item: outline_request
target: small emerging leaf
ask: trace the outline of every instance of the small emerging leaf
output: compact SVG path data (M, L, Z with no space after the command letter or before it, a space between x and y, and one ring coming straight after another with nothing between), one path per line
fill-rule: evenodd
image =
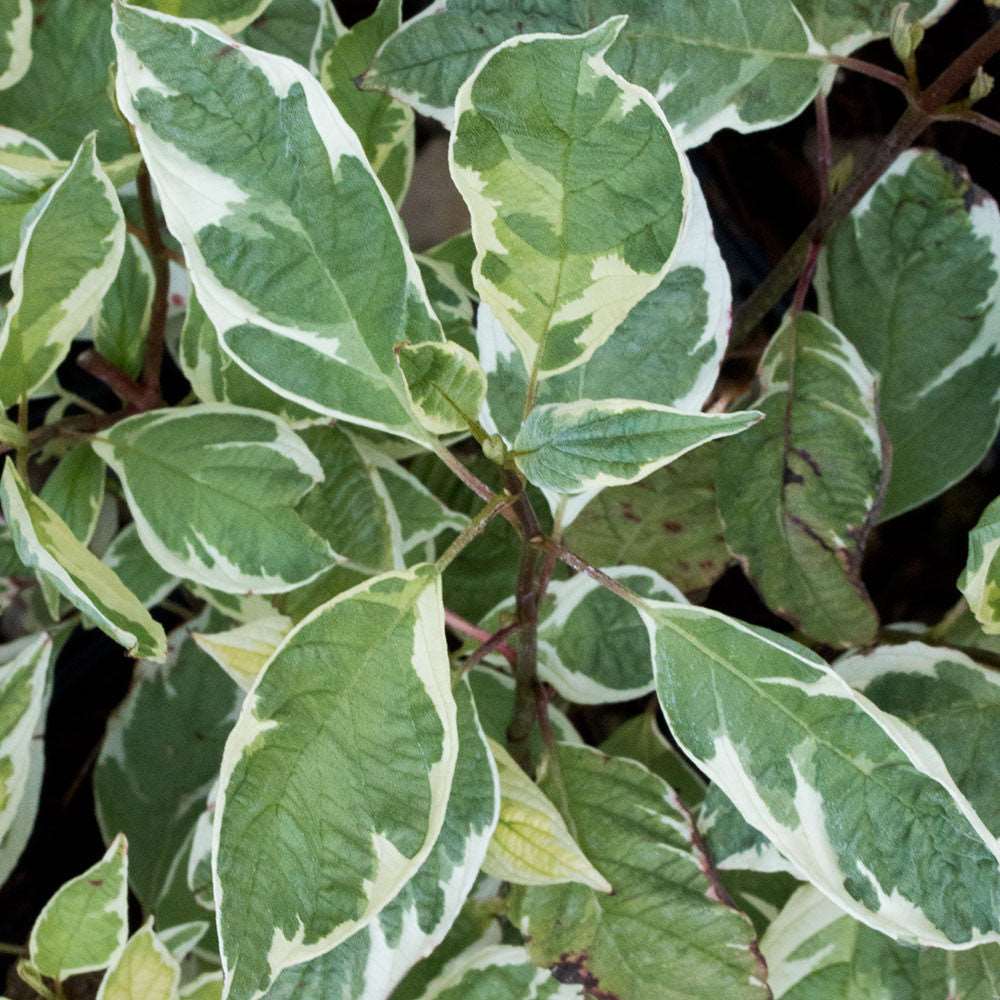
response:
M176 1000L180 974L178 962L154 932L151 918L129 940L117 960L109 969L97 994L97 1000Z
M992 635L1000 635L1000 497L987 507L973 531L969 535L967 564L957 586L965 596L971 610L986 633Z
M466 430L476 425L479 412L486 395L486 377L473 353L454 343L403 344L397 351L400 365L414 409L424 427L437 435Z
M258 618L225 631L210 634L192 633L192 640L209 656L244 690L249 690L264 665L271 657L292 627L292 620L278 613L269 616Z

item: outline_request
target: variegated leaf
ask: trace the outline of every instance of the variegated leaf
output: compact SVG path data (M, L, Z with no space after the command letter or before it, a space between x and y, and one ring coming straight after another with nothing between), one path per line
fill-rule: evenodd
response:
M497 821L499 799L495 766L478 722L469 687L464 682L456 688L459 754L442 830L427 860L395 899L372 922L325 955L283 973L268 993L267 1000L290 1000L315 994L331 1000L388 1000L396 986L417 960L429 954L445 939L475 880Z
M691 174L692 186L688 216L666 275L661 282L630 310L611 338L596 350L586 364L538 383L536 399L540 403L567 403L585 399L618 398L627 386L628 398L694 411L702 409L716 383L730 325L732 300L729 276L713 234L712 223L700 186ZM489 306L480 306L476 330L479 358L489 377L489 414L496 428L508 442L514 439L521 422L529 376L522 358Z
M867 1000L972 1000L993 1000L1000 992L1000 945L990 944L960 952L904 947L851 918L811 885L798 889L762 937L761 948L769 968L771 987L775 1000L821 1000L828 997L858 997Z
M291 509L323 476L323 471L300 437L278 418L262 412L225 404L203 404L186 408L151 411L121 421L94 439L94 448L118 475L142 543L164 570L228 593L282 593L315 578L336 560L334 553Z
M894 9L899 5L893 0L854 0L849 4L834 3L829 0L795 0L795 4L817 41L828 46L835 52L850 52L877 38L889 35ZM905 14L908 21L930 26L952 7L957 0L910 0Z
M47 709L52 640L44 633L12 647L0 647L0 885L4 884L17 864L33 827L41 788L45 715Z
M271 0L137 0L135 6L156 10L181 18L197 18L216 24L224 31L233 35L246 27L266 10Z
M208 922L203 920L173 925L158 934L159 939L177 962L182 962L189 956L204 937L209 928Z
M581 36L522 36L503 43L485 57L460 90L456 103L457 125L450 149L452 175L469 207L477 252L472 276L482 301L489 305L520 352L531 383L584 363L614 332L635 304L662 281L683 225L689 181L662 112L646 90L629 83L609 68L602 57L624 26L625 18L614 18Z
M650 633L659 698L676 740L694 762L801 873L851 915L892 937L942 948L962 948L1000 938L1000 917L994 904L1000 889L1000 847L946 768L941 756L923 736L855 692L816 655L786 637L737 622L711 609L645 602L643 608Z
M133 378L137 378L141 373L145 348L145 339L149 329L155 286L155 277L148 253L139 239L133 234L129 234L118 273L104 297L94 321L94 342L96 350L106 359Z
M521 768L500 743L490 740L490 748L498 769L500 788L500 816L483 863L483 872L495 878L518 885L534 886L578 883L604 893L612 892L610 884L591 864L575 841L557 808Z
M699 829L717 867L723 872L746 871L757 873L784 872L804 878L797 866L783 856L760 830L750 825L719 785L713 783L708 788L698 818Z
M0 402L9 407L49 378L68 351L72 340L91 317L116 275L124 248L126 224L113 186L97 160L96 140L93 134L84 141L67 170L36 205L22 230L20 247L11 274L12 297L0 330Z
M838 330L812 313L788 317L768 346L758 370L759 393L752 404L767 416L764 422L721 445L717 475L718 503L729 547L742 562L768 606L818 642L833 646L863 645L874 640L879 618L860 577L865 544L888 484L889 454L878 419L876 381L851 343Z
M140 539L134 523L130 523L113 541L103 556L104 563L115 572L127 589L133 593L144 607L152 607L158 604L178 586L179 580L164 571L147 552Z
M0 502L20 560L83 613L86 618L135 656L161 660L165 652L165 635L162 628L114 573L81 543L62 519L28 489L11 462L7 461L0 482Z
M609 895L578 885L513 889L511 918L528 938L528 948L535 962L551 967L559 981L584 985L588 993L637 1000L689 1000L718 997L763 1000L769 995L763 981L766 973L755 954L753 929L746 917L718 901L707 871L708 863L695 844L689 817L668 785L635 761L607 757L591 748L560 745L558 775L551 769L541 787L553 794L561 781L565 817L587 856L614 889Z
M886 712L912 725L939 753L952 777L994 835L1000 836L1000 799L996 794L995 769L990 755L982 751L1000 741L1000 673L983 667L961 652L913 641L896 646L883 646L842 658L834 666L844 680Z
M222 974L218 972L206 972L182 987L180 991L180 1000L223 1000L223 989L224 983Z
M458 755L456 710L450 682L439 574L430 566L378 576L324 604L295 627L258 677L226 746L214 826L213 871L227 998L246 1000L264 995L283 969L326 953L376 918L425 863L442 828Z
M415 144L414 114L410 107L386 94L361 90L356 82L369 68L380 45L401 26L402 0L379 0L376 11L339 35L321 57L320 80L346 122L357 135L372 167L387 193L398 206L408 190L413 165Z
M424 254L416 258L429 299L440 322L446 339L476 353L476 341L473 332L474 304L474 290L471 294L459 276L457 267L449 261L436 259ZM473 245L473 260L475 252Z
M22 222L49 185L29 168L38 157L55 161L55 155L41 142L16 129L0 125L0 274L8 272L13 265L19 247Z
M106 968L116 961L125 945L128 934L127 895L127 845L124 836L118 835L101 860L82 874L63 885L49 901L36 919L29 940L29 960L39 974L59 982L75 975Z
M398 358L412 406L421 424L432 433L439 435L468 430L476 424L479 412L486 398L487 379L474 354L455 342L407 344L398 348Z
M722 414L689 413L675 408L628 399L604 399L542 405L532 410L512 445L517 465L531 483L557 493L571 494L634 483L696 447L715 439L739 433L759 421L764 415L754 410Z
M121 6L115 13L119 104L132 124L160 195L168 227L182 244L197 297L231 357L272 390L315 411L424 442L428 436L410 417L393 351L395 342L443 339L394 208L373 173L358 140L317 81L307 70L283 58L242 47L212 26ZM296 127L288 131L280 123L295 120Z
M168 659L161 665L140 661L128 696L109 721L94 772L94 789L98 820L106 840L119 831L126 833L130 848L129 883L147 913L155 913L159 926L167 928L179 919L195 919L198 910L189 908L187 914L167 913L163 904L171 887L172 871L198 816L205 809L208 793L216 778L226 739L240 709L243 692L199 650L191 637L191 629L205 626L204 616L170 634Z
M880 413L892 444L892 475L881 517L893 517L938 495L977 465L995 437L1000 419L1000 396L994 391L1000 376L1000 215L995 201L972 182L961 168L932 151L909 150L901 155L845 221L835 228L825 245L816 278L821 312L856 346L865 364L879 375Z
M293 620L283 615L274 613L236 626L225 631L209 633L193 633L192 638L198 647L215 661L243 691L249 690L261 670L291 629Z
M422 258L446 266L457 282L471 298L476 298L476 293L472 278L472 268L476 254L476 247L470 231L466 231L450 238L439 244L424 251Z
M323 54L337 37L346 30L340 21L330 0L271 0L262 16L243 31L241 39L254 48L293 59L317 75Z
M4 90L13 86L24 76L30 65L32 55L31 48L32 27L34 14L31 0L0 0L0 90Z
M94 533L105 495L106 472L104 464L87 442L74 446L66 453L49 476L39 494L40 499L58 515L81 543L88 545Z
M969 534L967 563L958 584L968 603L970 609L986 633L993 635L1000 635L1000 499L996 499L987 507L973 531Z
M180 968L178 963L154 932L151 918L129 940L121 953L108 970L97 994L97 1000L177 1000L180 977Z

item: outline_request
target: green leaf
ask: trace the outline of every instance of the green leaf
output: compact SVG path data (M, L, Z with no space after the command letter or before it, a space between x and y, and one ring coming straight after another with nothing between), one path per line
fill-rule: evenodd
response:
M129 940L116 961L109 969L97 994L97 1000L177 1000L180 977L180 968L177 962L153 931L152 917Z
M458 734L445 636L439 574L426 565L406 572L383 574L337 597L300 622L264 668L226 745L214 828L213 865L223 963L231 1000L263 996L283 969L326 953L374 919L422 867L441 831L458 755Z
M986 633L993 635L1000 635L1000 497L986 508L976 526L969 535L967 563L958 584L967 601L972 612Z
M206 972L182 987L179 995L182 1000L223 1000L223 975L219 972Z
M28 70L32 58L31 43L33 20L32 0L1 0L0 5L0 91L10 88L20 80Z
M641 565L655 571L688 594L706 589L725 571L730 559L716 502L716 470L721 441L697 448L637 483L601 491L571 522L564 537L569 548L594 565L605 567L626 564Z
M771 127L795 117L814 96L821 77L821 63L792 0L676 0L668 5L637 0L550 0L499 10L488 0L440 0L389 40L379 52L368 85L384 88L450 127L456 94L488 50L513 36L535 32L576 33L594 27L612 15L628 14L628 28L607 55L612 68L656 95L684 148L704 143L719 129L729 127L745 133Z
M559 746L559 769L567 803L565 816L587 856L614 889L607 895L579 885L517 889L512 894L512 919L528 937L528 948L535 962L551 967L561 982L585 985L588 992L633 1000L696 1000L703 997L766 998L765 971L753 954L753 930L744 916L716 901L704 858L693 844L689 818L668 786L647 769L629 759L609 758L591 748ZM554 788L555 774L551 771L542 789Z
M889 448L881 433L877 410L876 381L850 342L839 331L812 313L801 313L787 319L766 349L757 376L760 389L753 405L768 417L764 422L722 445L718 466L718 503L730 549L741 561L769 607L819 643L834 646L864 645L874 640L879 618L860 577L866 539L877 516L888 480Z
M796 5L815 38L836 52L850 52L877 38L888 36L894 9L898 6L897 0L852 0L850 4L835 3L828 0L795 0ZM910 0L906 14L908 21L931 25L952 6L952 0Z
M616 75L602 59L626 21L616 17L585 35L574 37L521 37L496 48L463 85L456 103L458 121L450 152L453 178L469 207L477 252L472 276L482 301L490 306L519 350L533 381L581 365L609 338L634 305L662 281L683 224L689 182L662 112L647 92Z
M814 888L806 885L794 894L762 938L761 947L770 972L770 981L775 1000L820 1000L827 997L854 997L917 1000L993 1000L1000 990L1000 946L992 944L960 952L905 947L852 919Z
M112 571L78 541L65 522L46 504L30 492L16 471L12 462L7 461L0 482L0 502L20 560L82 612L89 620L135 656L159 659L165 654L165 635L161 627Z
M471 294L459 276L458 270L454 264L419 254L416 258L430 302L442 326L446 339L477 354L476 341L473 331L474 305L474 290ZM473 260L475 252L473 244L472 251Z
M49 673L53 640L43 632L11 647L0 647L0 885L4 884L16 866L33 828L41 789L45 718L48 699Z
M66 171L34 207L22 230L21 243L11 276L12 299L0 330L0 400L9 407L48 378L67 354L73 337L80 332L112 283L122 257L125 238L125 223L115 190L97 159L94 134L86 138Z
M163 570L229 593L282 593L315 578L335 561L334 552L290 509L324 476L321 467L300 437L274 415L225 404L203 404L181 409L152 411L123 420L94 439L94 448L118 475L142 542Z
M57 981L63 981L72 976L103 969L114 963L125 946L128 933L127 894L127 845L124 836L120 835L114 839L101 861L61 887L41 911L32 929L29 942L30 960L40 974Z
M483 872L495 878L518 885L537 886L577 883L604 893L612 892L610 884L590 863L574 839L558 810L500 743L490 740L490 747L498 770L500 786L500 816L483 863Z
M414 115L410 107L386 94L360 90L356 82L369 68L380 45L401 26L402 0L380 0L375 12L339 35L321 58L320 80L349 127L355 132L377 177L395 204L400 205L409 186L413 165L415 144Z
M603 399L537 406L527 418L513 443L517 465L532 484L566 494L634 483L696 447L720 437L737 434L759 421L764 415L754 411L719 414L700 414L628 399Z
M178 361L197 398L203 403L230 403L272 413L290 422L313 422L318 419L314 412L277 394L241 367L222 348L217 332L202 308L196 295L191 293L179 341Z
M20 429L17 424L3 416L0 416L0 442L12 445L16 448L24 448L29 442L28 434Z
M243 31L242 40L257 49L293 59L317 75L321 58L329 43L345 30L329 0L271 0L262 16Z
M883 710L910 724L938 750L953 779L992 833L1000 836L1000 799L996 796L994 762L982 751L1000 739L1000 673L984 668L963 653L914 641L895 646L885 646L839 659L835 666L839 676Z
M565 581L552 581L539 612L537 661L539 676L554 687L561 696L576 704L598 704L631 700L653 691L654 684L646 628L638 611L582 572ZM641 594L658 599L684 600L680 592L654 572L635 565L607 569L608 575ZM490 633L514 617L515 605L512 597L494 609L481 624ZM509 641L516 649L518 636L512 635ZM490 661L499 663L498 654L493 654Z
M439 435L468 430L477 423L479 412L485 400L487 387L486 376L473 353L455 343L439 343L405 344L398 349L399 362L415 413L423 426L432 433Z
M208 25L120 6L116 11L119 104L132 124L163 203L167 224L182 245L197 296L229 355L270 389L317 412L424 442L429 438L409 414L393 348L396 342L443 339L394 208L373 174L359 142L319 84L305 69L280 57L233 45L226 35Z
M430 953L445 939L474 883L497 821L499 800L495 765L478 722L468 686L463 682L456 689L459 750L454 778L442 829L431 853L418 872L374 921L325 955L283 973L267 994L268 1000L293 1000L339 989L339 1000L385 1000L417 960Z
M133 593L144 607L152 607L160 603L179 583L178 578L165 573L147 552L139 537L135 524L131 523L118 534L104 554L103 562L115 572L127 589Z
M149 9L182 18L197 18L217 24L222 30L230 34L234 34L244 29L267 9L271 0L136 0L135 6Z
M1000 425L1000 399L994 389L1000 378L1000 264L1000 214L994 201L970 181L964 170L935 152L912 150L903 153L846 220L834 229L821 256L817 279L820 310L857 348L866 365L879 375L880 413L892 444L892 476L881 516L885 520L929 500L966 475L983 458Z
M89 444L85 442L74 446L67 452L47 479L38 495L65 523L81 543L88 545L93 535L104 499L106 477L104 464Z
M239 625L231 629L209 634L194 632L192 638L199 648L216 662L244 692L251 688L257 676L291 629L293 620L281 614L275 613Z
M432 261L437 264L443 264L453 273L456 280L470 297L475 298L476 293L472 278L472 268L476 254L476 248L471 233L467 231L450 238L439 244L424 251L421 259Z
M618 726L601 745L601 751L609 755L629 758L642 764L668 784L688 808L692 809L700 805L706 794L704 782L686 760L667 740L660 731L655 710L647 710Z
M155 285L155 277L147 250L134 234L129 234L118 273L103 299L94 324L94 345L100 354L132 378L137 378L142 370L146 336L149 330Z
M643 611L650 631L659 699L678 745L733 802L747 820L811 881L847 912L889 936L945 948L965 947L997 937L1000 921L994 902L1000 889L1000 848L927 740L856 693L815 654L787 638L743 624L707 608L645 602Z
M158 935L159 939L167 948L176 961L181 962L189 956L205 935L209 928L208 922L204 920L187 922L169 927Z
M733 803L717 784L712 783L708 789L698 819L698 825L710 853L718 869L723 872L744 871L767 874L781 872L802 876L797 866L789 862L759 830L750 825Z
M563 984L546 970L536 968L526 950L522 946L496 944L491 941L475 945L455 957L428 985L419 1000L579 1000L581 994L576 986Z
M49 185L31 169L38 159L55 160L54 154L42 143L19 130L0 125L0 273L4 273L12 268L19 247L22 222Z
M127 131L111 103L108 84L115 53L111 37L111 4L73 0L33 0L34 25L31 41L32 57L28 71L15 86L3 91L3 123L28 134L63 158L72 158L84 137L96 130L99 137L98 146L102 159L111 160L132 153L133 147Z
M121 830L127 835L130 849L129 883L147 913L155 913L161 927L170 926L160 906L170 887L173 866L207 800L208 790L217 775L226 739L242 703L242 691L199 650L191 637L191 628L204 627L204 618L171 633L167 660L163 664L137 663L130 693L110 719L93 775L98 820L106 840Z

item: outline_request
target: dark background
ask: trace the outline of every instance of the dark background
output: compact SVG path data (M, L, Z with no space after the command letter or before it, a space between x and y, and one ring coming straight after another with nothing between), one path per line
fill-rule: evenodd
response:
M59 885L95 861L104 850L95 819L90 783L91 771L107 718L127 692L132 667L119 648L96 631L77 631L58 660L46 737L46 771L36 829L17 869L0 893L0 942L24 943L37 912ZM712 211L719 241L731 272L737 301L746 296L812 218L818 202L813 166L815 142L813 114L809 108L797 120L777 129L746 136L726 130L692 154ZM979 469L938 499L875 530L869 545L864 578L885 622L939 619L958 598L955 582L965 562L966 537L984 507L998 492L996 445ZM843 72L828 101L835 161L850 150L859 165L891 127L905 106L901 95L889 86L857 74ZM962 0L929 32L918 54L922 78L926 83L990 25L992 14L981 0ZM974 181L997 196L1000 140L970 126L950 123L933 126L920 140L967 166ZM734 568L715 585L709 598L713 606L753 622L788 630L763 607L741 573ZM348 25L372 12L375 0L337 0L338 10ZM437 220L422 218L437 203L417 190L407 210L408 222L434 225ZM855 55L897 69L889 44L874 43ZM421 121L417 141L425 150L444 134L435 123ZM726 377L747 378L753 362L730 362ZM977 108L995 118L1000 117L1000 97L994 94ZM407 1L404 6L408 17L427 4ZM429 172L416 171L417 184ZM74 378L67 365L67 382Z

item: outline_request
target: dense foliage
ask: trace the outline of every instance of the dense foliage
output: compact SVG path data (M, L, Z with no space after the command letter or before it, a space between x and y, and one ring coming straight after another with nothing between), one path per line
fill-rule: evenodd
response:
M1000 426L1000 211L960 165L913 142L937 120L1000 133L977 106L993 85L982 65L1000 49L1000 19L933 82L921 85L920 42L951 0L439 0L405 23L395 0L348 29L327 0L0 0L0 627L0 883L12 877L36 823L55 665L81 630L98 629L134 658L133 682L89 767L106 854L59 889L37 916L6 987L53 1000L573 1000L996 1000L1000 995L1000 498L971 531L959 605L935 625L882 621L861 573L867 543L879 526L938 497L982 463ZM791 120L815 106L820 215L735 314L731 281L689 153L724 128L753 133ZM449 132L449 174L468 211L469 230L415 253L398 211L410 187L418 122ZM903 117L866 162L832 161L827 98L841 70L862 72L907 95ZM747 623L713 606L709 588L736 562L782 631ZM852 51L888 36L898 67L861 62ZM719 380L733 350L751 358L752 378Z

